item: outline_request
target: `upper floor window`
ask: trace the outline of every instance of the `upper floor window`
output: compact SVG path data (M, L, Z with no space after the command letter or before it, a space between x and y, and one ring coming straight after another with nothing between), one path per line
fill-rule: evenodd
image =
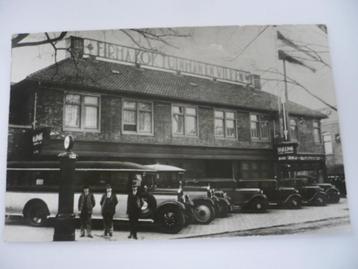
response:
M321 143L321 137L320 124L318 120L314 120L313 123L313 134L314 142L317 143Z
M197 124L197 109L194 107L173 105L172 108L172 120L173 134L176 135L197 136L198 135Z
M290 131L290 138L293 140L298 140L298 132L297 123L295 119L290 119L289 123Z
M268 140L270 136L270 134L269 121L264 119L262 115L256 114L250 114L250 128L251 138L255 140Z
M225 111L215 110L214 113L214 128L215 135L216 137L235 138L236 135L235 130L235 113L231 111Z
M95 131L99 131L99 123L100 107L99 103L100 98L97 96L88 95L80 94L65 94L64 115L64 129L72 130Z
M153 106L151 102L138 101L128 100L124 100L122 108L122 129L124 133L152 134L153 132Z
M326 155L331 154L333 154L332 136L331 134L330 134L325 134L324 133L323 138L325 153Z

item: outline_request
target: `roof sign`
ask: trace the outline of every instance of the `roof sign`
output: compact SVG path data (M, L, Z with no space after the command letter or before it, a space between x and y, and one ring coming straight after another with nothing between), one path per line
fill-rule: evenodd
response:
M83 41L83 56L93 56L100 59L105 59L123 63L127 63L138 64L144 67L174 71L197 76L206 77L214 79L248 85L252 85L252 75L248 72L222 66L189 59L156 52L149 50L141 49L90 39L85 38ZM76 43L81 39L76 37Z

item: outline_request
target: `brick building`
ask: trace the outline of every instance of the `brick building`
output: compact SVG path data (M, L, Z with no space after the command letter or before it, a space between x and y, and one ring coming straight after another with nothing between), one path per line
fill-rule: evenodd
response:
M177 68L155 68L143 59L139 64L137 57L134 63L113 61L104 57L110 53L118 55L119 51L97 44L97 57L83 53L85 40L76 38L72 45L79 49L75 59L70 57L30 75L22 81L12 86L11 91L8 160L33 159L54 159L62 149L63 137L67 134L72 134L76 141L74 151L79 154L81 159L126 160L144 164L159 163L176 165L187 170L187 177L209 177L266 178L281 174L301 171L314 171L321 174L325 171L323 144L321 138L320 121L326 115L293 102L288 103L290 137L292 142L297 142L294 156L288 155L278 161L276 147L280 142L281 130L277 96L260 90L257 76L247 73L237 75L239 83L209 76L198 76L196 68L191 70L196 74L192 75L185 68L192 68L187 61L181 68L177 60ZM36 150L32 149L36 143Z

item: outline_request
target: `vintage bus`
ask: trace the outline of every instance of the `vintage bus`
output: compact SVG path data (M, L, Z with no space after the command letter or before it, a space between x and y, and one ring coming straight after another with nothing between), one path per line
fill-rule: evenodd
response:
M5 213L9 216L14 215L21 215L27 220L30 225L39 226L43 225L49 217L55 217L58 209L58 195L60 180L60 170L58 161L21 161L13 162L9 161L7 168L7 179L5 205L6 209ZM127 220L126 207L127 209L127 195L131 179L134 175L139 174L143 177L142 185L148 185L146 182L146 173L151 172L152 169L135 163L115 161L77 161L75 170L74 183L73 181L75 191L74 200L74 213L79 214L77 208L79 196L84 185L89 185L91 190L95 196L96 204L93 211L93 218L102 218L101 213L100 199L105 190L105 185L110 184L119 201L114 219L119 220ZM163 232L175 233L179 232L188 222L191 217L191 206L190 199L179 189L158 189L151 191L150 186L144 198L141 220L154 222L158 224Z

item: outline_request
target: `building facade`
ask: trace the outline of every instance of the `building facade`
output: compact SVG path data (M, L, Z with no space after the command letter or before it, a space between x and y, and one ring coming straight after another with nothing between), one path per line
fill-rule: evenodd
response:
M71 46L79 51L76 58L70 57L32 74L22 81L12 86L10 106L8 160L35 159L54 159L61 150L64 136L71 133L76 142L74 149L81 159L108 160L125 160L145 164L159 163L175 165L187 170L186 177L271 178L275 176L291 176L309 171L322 175L326 172L320 120L326 116L322 113L288 101L290 141L296 144L294 155L284 153L284 158L279 158L276 146L281 145L282 130L278 97L260 90L258 76L247 73L230 73L223 67L204 67L206 72L192 61L173 57L169 58L166 68L159 68L145 60L146 56L142 56L141 62L136 58L133 63L126 61L113 61L109 56L118 58L120 51L98 43L96 53L86 53L86 40L77 38L72 40ZM175 67L169 68L175 62Z

